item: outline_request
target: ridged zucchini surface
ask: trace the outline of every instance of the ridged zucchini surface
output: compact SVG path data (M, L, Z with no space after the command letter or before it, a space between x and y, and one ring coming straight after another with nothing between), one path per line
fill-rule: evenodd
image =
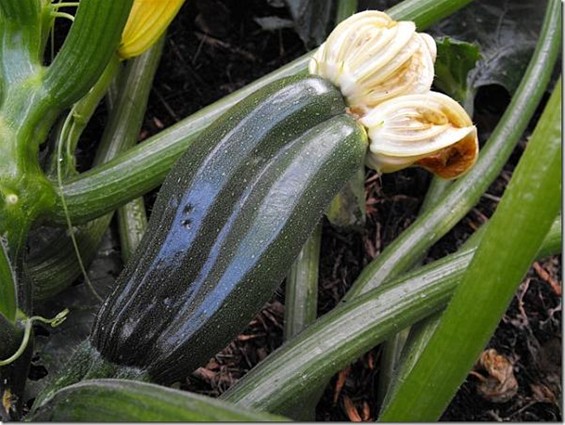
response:
M91 346L112 363L146 370L153 381L167 383L181 379L203 364L240 332L270 297L285 275L293 260L334 196L362 164L366 148L366 133L345 111L341 95L331 84L317 77L295 78L276 82L244 100L202 134L202 139L180 158L163 184L151 216L147 232L133 257L117 280L114 292L102 305L90 338Z

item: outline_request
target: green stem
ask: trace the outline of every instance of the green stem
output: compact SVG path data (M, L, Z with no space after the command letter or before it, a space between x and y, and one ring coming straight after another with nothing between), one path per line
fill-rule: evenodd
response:
M214 398L144 382L109 379L98 379L82 382L65 388L56 393L51 400L35 412L30 421L37 422L113 422L117 423L126 422L179 422L183 423L204 422L222 423L277 422L286 421L286 418L242 409Z
M412 344L413 333L411 329L404 329L383 344L379 364L379 374L377 382L377 405L381 406L385 403L391 388L395 386L399 375L404 366L405 349L407 350L406 344ZM444 195L453 182L434 177L431 182L420 210L421 214L441 203ZM418 322L418 335L423 335L427 334L422 325ZM425 255L423 252L422 255L415 263L421 263ZM430 323L430 328L434 324L426 318L423 322Z
M429 342L405 380L400 383L380 419L384 421L433 421L439 417L474 363L498 324L516 289L533 260L561 204L561 81L559 81L537 125L525 151L477 249L472 261Z
M549 82L556 59L560 51L561 30L560 19L560 2L552 1L535 51L521 83L500 122L481 152L480 157L473 169L465 176L452 184L440 203L419 216L417 220L406 230L376 259L365 268L344 298L348 300L368 290L405 271L415 264L429 248L451 229L477 202L502 169L527 126Z
M336 24L346 19L352 15L357 12L358 4L358 0L339 0L337 5L336 18Z
M32 25L37 23L41 8L41 0L3 0L0 4L0 14L7 20L16 22L23 25Z
M110 109L110 115L96 159L97 164L108 160L134 144L137 140L151 86L161 55L163 44L162 39L146 52L128 63L121 74L119 90ZM52 242L53 250L45 250L37 257L31 258L28 265L34 284L34 299L43 300L69 286L82 273L75 253L67 235L63 234ZM80 254L87 265L93 258L113 215L109 214L77 227L74 234ZM69 134L68 146L75 146L84 126L94 111L99 100L98 90L92 91L80 102L84 108L80 108L81 122L71 127L75 130Z
M129 260L137 248L147 228L148 221L143 198L141 197L133 200L118 209L118 224L120 240L120 247L122 260L125 264Z
M306 71L312 51L287 65L201 110L104 165L91 170L67 182L63 188L63 192L74 223L85 222L112 210L158 186L180 154L187 150L201 131L227 110L255 91L276 79ZM406 0L401 10L399 5L395 6L396 19L405 19L404 10L418 22L420 14L426 14L426 26L444 17L447 9L452 11L467 4L470 0L436 0L432 9L425 12L418 7L420 0ZM62 223L65 219L61 212L61 205L55 205L49 217L53 222Z
M474 0L439 1L435 0L421 0L417 1L403 1L392 7L387 11L392 17L398 20L410 20L415 22L417 27L420 31L432 25L436 22L451 15L455 12L473 1Z
M291 339L299 333L317 318L318 273L319 260L322 231L322 225L320 222L305 244L292 266L287 276L286 282L284 335L286 340Z
M317 320L296 337L284 344L220 397L240 405L278 413L292 412L296 405L302 403L302 397L310 392L313 385L329 380L334 374L372 348L399 331L442 309L446 304L462 277L474 254L474 249L466 249L420 268L382 286L371 290L329 312ZM538 258L561 251L561 242L555 240L561 236L561 221L555 221L540 251Z
M116 77L121 68L117 55L113 55L98 80L90 89L86 95L73 105L67 119L62 127L55 147L55 151L60 151L64 154L60 157L57 155L52 155L47 173L51 176L55 176L59 167L63 172L63 176L67 177L76 174L75 153L80 137L96 110L100 102L106 94L111 83ZM61 148L58 144L62 144Z
M121 37L122 31L128 17L133 0L109 1L87 0L81 0L71 29L61 49L47 70L44 79L45 90L49 93L51 102L58 105L61 109L70 105L84 96L100 77L110 60L116 53Z
M137 143L154 77L159 63L164 45L164 36L152 46L152 48L139 57L127 63L124 77L121 81L117 97L112 103L110 118L105 128L95 160L95 165L105 164L117 157L124 151L129 149Z
M8 256L7 248L3 239L0 237L0 315L5 319L11 323L15 323L17 309L16 288L16 274Z
M24 24L17 19L13 19L6 18L1 21L0 34L0 86L2 95L0 99L4 99L9 91L12 87L34 75L39 75L41 71L40 50L43 44L42 36L43 36L39 11L34 19L28 24Z
M137 142L145 113L151 88L149 82L153 81L165 42L164 35L152 48L138 59L128 64L127 73L115 98L110 97L111 108L113 112L113 118L108 124L106 134L111 135L102 139L101 146L112 146L107 149L100 150L95 159L95 164L105 163L115 157L121 152L134 146ZM139 197L131 201L118 209L118 220L122 260L126 262L136 249L145 231L147 224L147 218L143 198Z
M427 317L423 320L411 327L407 338L398 357L398 361L392 365L390 379L386 387L380 396L381 398L380 409L383 410L389 403L399 384L404 381L417 361L436 328L441 317L441 312L437 312ZM460 250L476 249L488 223L479 229L461 246ZM561 221L559 216L556 224L554 221L554 227ZM538 254L541 257L545 256L541 250Z

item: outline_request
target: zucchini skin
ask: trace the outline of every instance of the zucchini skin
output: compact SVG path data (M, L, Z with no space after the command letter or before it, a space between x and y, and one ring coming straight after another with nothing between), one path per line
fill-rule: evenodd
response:
M106 359L116 364L146 370L155 382L170 383L183 378L206 361L239 333L272 295L331 200L355 171L362 165L367 146L365 131L353 119L346 115L342 97L332 85L317 76L280 81L250 97L225 115L201 136L205 140L182 156L164 182L153 210L147 232L134 256L117 280L114 292L104 303L99 313L89 342Z

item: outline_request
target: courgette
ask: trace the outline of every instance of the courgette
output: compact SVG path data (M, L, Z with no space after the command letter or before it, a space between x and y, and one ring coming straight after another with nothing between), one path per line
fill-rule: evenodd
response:
M68 385L86 373L89 378L115 377L119 370L138 371L141 378L167 384L184 378L230 342L246 325L272 295L332 199L363 162L367 147L367 138L364 128L346 113L341 94L328 82L318 77L302 76L276 82L260 90L230 110L201 135L200 141L181 157L163 183L151 215L147 231L132 258L118 278L113 293L107 298L98 314L90 337L80 348L80 354L60 382ZM83 363L88 356L99 362L101 358L113 366L102 368L113 372L109 375Z

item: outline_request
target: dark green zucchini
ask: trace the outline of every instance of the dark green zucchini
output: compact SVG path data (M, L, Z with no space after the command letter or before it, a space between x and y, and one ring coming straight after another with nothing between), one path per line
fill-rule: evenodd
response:
M161 212L149 227L151 233L142 244L140 254L119 281L115 294L103 305L90 342L107 359L115 363L145 369L154 381L167 383L181 378L203 364L243 329L273 293L331 200L363 160L366 148L364 132L351 117L340 115L320 124L278 150L274 156L254 172L242 175L239 180L228 186L228 193L215 198L215 207L203 217L199 215L198 195L202 197L200 185L180 195L181 199L171 202L179 192L173 173L166 181L160 196L172 210L169 214ZM155 233L165 237L154 250L149 246ZM236 198L233 193L240 184L243 189ZM211 200L211 196L202 196L206 204ZM190 201L191 208L183 209Z
M244 100L202 133L198 142L180 158L164 181L153 209L147 231L134 255L117 280L114 291L101 308L89 339L82 345L67 373L40 398L39 405L60 386L70 384L79 379L127 376L167 383L182 379L220 350L249 323L283 279L292 262L334 196L363 163L367 145L366 132L355 120L347 115L341 94L329 83L317 77L302 77L276 82Z

